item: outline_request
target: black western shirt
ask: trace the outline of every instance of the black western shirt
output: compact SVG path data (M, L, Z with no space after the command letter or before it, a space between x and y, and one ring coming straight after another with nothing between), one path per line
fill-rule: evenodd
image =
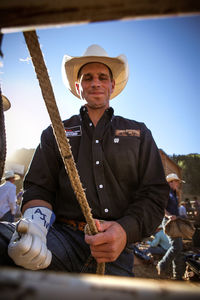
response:
M118 116L114 116L112 108L107 109L95 128L87 113L87 109L84 105L80 111L80 115L75 115L64 122L65 131L69 140L78 171L93 217L100 219L117 221L126 230L128 242L136 242L151 235L162 220L169 193L169 188L166 182L163 168L159 152L150 131L144 124ZM37 199L42 199L52 204L54 213L59 217L83 221L84 217L74 194L54 137L52 126L42 132L40 144L36 150L28 172L25 178L24 185L23 205L30 200Z

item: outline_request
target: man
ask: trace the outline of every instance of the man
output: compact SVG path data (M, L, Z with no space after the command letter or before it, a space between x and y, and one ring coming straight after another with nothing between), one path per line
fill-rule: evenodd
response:
M133 276L133 250L132 243L139 241L153 232L162 220L167 199L168 189L159 153L151 134L144 124L113 115L113 109L109 106L110 100L122 92L128 80L128 66L126 58L122 55L115 58L109 57L105 50L97 45L91 45L82 57L73 57L66 55L63 60L62 72L66 85L75 96L85 101L85 105L81 107L80 114L72 117L64 122L65 131L70 143L74 158L86 196L98 229L99 233L94 236L85 235L83 231L85 221L65 170L51 127L47 128L42 134L41 142L36 151L29 171L25 178L22 210L24 217L19 223L9 245L8 250L10 256L16 264L34 270L46 268L71 272L79 272L96 273L96 263L106 262L106 274L126 276Z
M140 244L134 246L134 251L137 256L147 261L153 261L153 255L164 255L169 248L170 246L168 236L164 233L162 224L160 224L153 235L154 235L153 239L150 241L151 240L147 240L145 243L150 246L146 249L141 249Z
M0 186L0 221L3 221L14 222L14 218L16 210L16 187L14 183L15 181L19 179L19 175L14 174L14 171L12 170L5 172L5 181L6 182L1 185Z
M157 266L158 274L162 275L163 272L168 271L172 263L173 271L173 279L178 280L182 280L185 270L185 263L184 258L182 252L183 247L182 242L182 237L174 238L169 237L170 247L164 256L159 262ZM167 175L166 179L170 187L170 190L168 202L165 213L164 225L169 220L176 220L177 216L179 216L179 204L177 194L181 182L184 182L174 173L170 173L172 174Z
M147 241L147 245L148 243L150 247L145 251L145 254L149 253L153 254L164 255L169 248L170 247L169 240L166 234L164 233L162 223L156 230L156 232L152 241Z
M179 209L179 216L183 218L187 218L188 217L187 214L186 205L184 201L183 200L180 204Z

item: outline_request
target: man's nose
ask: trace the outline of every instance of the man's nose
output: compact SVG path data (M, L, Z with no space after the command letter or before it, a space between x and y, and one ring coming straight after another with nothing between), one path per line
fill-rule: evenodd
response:
M100 81L98 77L96 77L92 79L92 86L97 87L95 86L100 86Z

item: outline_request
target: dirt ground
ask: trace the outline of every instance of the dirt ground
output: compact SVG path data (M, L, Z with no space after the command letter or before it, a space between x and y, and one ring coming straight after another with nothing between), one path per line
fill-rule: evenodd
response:
M160 277L157 274L155 266L151 264L148 264L148 265L141 262L141 263L137 264L139 263L134 264L134 271L135 277L140 278L150 278L157 279Z
M161 276L163 277L162 278L157 274L156 265L158 261L159 260L155 260L152 262L148 262L148 263L141 259L136 256L134 256L134 271L135 277L139 278L143 278L160 279L170 279L170 275Z

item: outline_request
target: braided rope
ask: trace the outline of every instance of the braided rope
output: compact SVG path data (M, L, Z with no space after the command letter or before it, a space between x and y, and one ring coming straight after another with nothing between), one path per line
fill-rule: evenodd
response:
M88 204L84 190L82 186L78 172L75 163L71 149L71 147L65 133L64 126L61 120L60 116L55 99L54 94L42 53L40 47L38 40L37 35L35 31L28 32L24 32L24 37L32 59L33 65L35 69L41 90L51 122L52 122L52 126L59 150L64 163L65 168L70 180L73 189L81 208L87 223L90 229L91 234L97 234L98 232L97 228L91 213L91 210ZM105 263L101 263L97 265L97 269L96 273L103 275L105 270Z

